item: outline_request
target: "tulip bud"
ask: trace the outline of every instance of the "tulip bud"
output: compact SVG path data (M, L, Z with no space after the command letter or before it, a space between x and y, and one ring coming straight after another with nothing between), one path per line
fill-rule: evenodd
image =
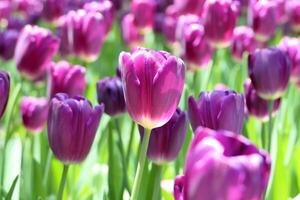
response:
M63 15L65 10L65 1L59 0L44 0L43 9L43 15L45 19L51 22L56 22L59 18L59 17Z
M151 130L149 145L147 152L147 156L150 160L159 165L170 162L174 161L178 155L182 146L184 142L187 130L187 118L185 113L179 109L177 109L171 118L166 124L161 127L156 128ZM142 137L144 133L144 128L139 125L139 130Z
M78 163L84 160L89 152L95 136L102 114L104 110L104 105L98 105L93 108L91 104L88 100L81 96L77 96L73 98L69 98L67 94L59 93L51 100L48 117L48 138L50 147L57 158L61 161L66 164L73 163Z
M6 108L7 103L8 101L10 90L10 78L7 72L0 70L0 102L0 120L3 115Z
M128 111L133 120L145 128L151 129L162 126L169 121L176 109L183 91L184 81L184 65L183 61L168 53L163 51L158 51L142 48L137 48L130 53L121 52L119 59L122 72L122 78L125 100Z
M289 16L289 22L291 25L292 30L296 32L300 32L300 1L296 0L289 0L287 3L287 12Z
M102 79L97 82L97 88L98 104L102 103L106 106L104 112L111 116L114 116L121 113L124 113L126 109L124 95L123 90L121 78L117 77L109 78L111 77L107 77Z
M250 23L255 34L256 39L263 42L268 41L275 33L277 25L277 10L276 5L274 2L268 1L260 1L252 0L250 6Z
M203 10L204 4L206 0L174 0L174 6L178 8L179 12L182 14L194 14L200 16L201 16Z
M86 86L85 75L86 71L84 67L78 65L74 65L74 66L65 61L61 61L57 63L53 63L50 67L50 75L48 87L49 95L51 99L57 93L66 93L70 96L72 97L78 95L82 95L84 91Z
M244 84L245 94L246 105L248 113L256 117L262 121L264 121L264 122L269 120L269 115L268 117L269 111L268 101L263 99L258 96L256 91L253 86L250 79L247 79ZM280 103L280 99L276 99L274 103L272 114L274 115L277 113Z
M138 46L143 43L144 38L142 34L140 33L138 29L134 23L134 17L133 15L129 13L124 16L123 17L121 20L121 29L122 37L124 42L128 47L133 48Z
M244 53L249 53L247 54L254 52L256 48L256 43L253 30L251 28L243 26L239 26L241 27L237 27L234 29L234 33L233 40L231 46L231 52L234 59L238 61L242 61Z
M156 5L155 0L133 0L131 3L131 11L134 17L134 22L137 27L141 29L152 29L154 24L154 20L155 14Z
M186 27L184 33L184 38L182 38L182 45L184 49L183 52L183 58L188 61L190 69L195 70L208 67L212 59L213 50L207 41L204 35L204 27L200 24L193 24Z
M204 20L205 32L207 36L208 41L210 42L213 47L221 48L229 46L233 35L233 31L237 20L237 8L235 4L234 4L232 0L221 0L223 1L207 0L206 7L204 11Z
M58 31L58 35L61 39L61 43L60 50L63 55L67 55L76 56L85 61L90 62L94 61L98 58L105 36L106 38L107 25L102 14L99 12L88 12L84 10L80 9L81 10L67 12L69 14L64 15L61 19Z
M289 58L291 62L291 68L292 66L291 73L291 80L296 83L300 83L300 48L299 50L300 44L300 40L297 38L292 38L287 36L282 38L279 45L278 46L282 51L286 53L286 54Z
M36 26L26 25L22 30L17 41L14 57L18 69L23 75L32 80L34 80L44 75L45 75L48 66L53 58L57 52L59 44L59 39L53 36L49 30L42 28Z
M228 89L227 91L220 91L204 92L200 93L199 98L197 101L191 96L189 97L188 102L188 116L194 131L200 126L210 128L216 130L226 130L231 131L237 133L241 133L243 125L244 119L244 96Z
M36 132L40 132L43 128L47 120L48 112L48 100L45 98L27 97L23 97L21 101L21 113L24 126L30 131Z
M19 32L15 30L7 30L3 32L0 32L0 57L4 59L5 60L9 60L13 58L14 54L15 48L19 34Z
M281 97L285 91L289 81L291 66L290 60L288 59L287 55L278 48L268 48L264 49L258 49L253 53L249 55L248 60L248 70L249 76L256 91L258 95L262 98L266 100L274 100Z
M177 197L176 200L182 199L187 200L195 200L206 199L215 200L219 199L228 200L254 200L263 199L268 182L270 173L271 163L270 157L265 151L260 150L247 139L241 135L237 135L231 132L223 131L216 131L208 129L198 128L196 132L189 149L185 163L184 176L175 181L175 185Z

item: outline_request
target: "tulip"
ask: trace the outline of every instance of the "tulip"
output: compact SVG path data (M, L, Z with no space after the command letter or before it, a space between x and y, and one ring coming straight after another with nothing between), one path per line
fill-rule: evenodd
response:
M14 58L16 62L17 68L24 76L32 80L37 79L45 74L50 63L53 58L58 51L59 43L59 39L53 36L49 30L42 28L36 26L26 25L22 30L20 34L16 44Z
M267 101L263 99L258 96L256 91L253 86L250 79L247 79L244 84L246 105L248 113L256 117L262 121L264 122L269 120L269 108L268 101ZM273 107L272 113L274 116L277 112L280 104L280 99L276 99Z
M171 5L171 3L172 5L174 0L155 0L156 4L156 12L163 13L166 11L167 7Z
M177 8L172 5L171 6L167 6L169 7L166 9L164 20L163 23L162 31L165 37L165 38L169 44L173 45L176 41L176 30L178 22L179 14Z
M10 77L8 73L4 71L0 70L0 103L0 120L3 115L6 108L7 103L8 101L10 90Z
M9 19L8 17L7 25L6 29L9 30L15 30L19 32L20 31L21 31L26 24L27 23L24 19L16 17L10 17Z
M274 2L266 1L259 1L253 0L250 6L250 23L255 34L256 39L263 42L268 41L275 33L277 25L277 10L276 5Z
M95 61L98 57L105 37L106 37L107 25L102 14L99 12L90 12L80 9L81 10L67 12L69 14L64 15L61 19L58 31L58 35L61 40L60 52L64 55L76 56L83 60L87 62L91 62Z
M85 75L86 71L84 67L78 65L74 65L74 66L65 61L61 61L57 63L53 63L50 67L50 77L48 86L49 88L49 94L50 98L54 97L56 93L66 93L70 96L73 97L77 95L82 95L85 89L86 85Z
M43 15L45 19L51 22L56 22L59 18L59 17L63 15L65 10L65 1L61 0L45 0L43 6Z
M175 178L174 187L174 199L177 200L184 200L183 195L184 179L185 181L184 176L178 176Z
M140 33L138 29L134 23L134 17L133 15L129 13L124 16L123 17L121 20L121 29L122 37L124 42L128 47L133 48L137 46L139 46L139 44L142 44L144 39L143 35Z
M300 32L300 2L297 0L289 0L291 1L287 1L287 12L289 16L289 22L291 25L292 30L296 32Z
M8 0L3 0L1 1L0 2L0 22L2 18L3 19L7 19L11 14L12 10L12 6L10 1Z
M0 57L4 59L5 60L9 60L13 58L14 54L15 48L19 34L19 32L15 30L7 30L3 32L0 32Z
M281 97L285 91L287 87L290 75L291 65L290 61L285 53L278 48L267 48L265 49L258 49L253 53L249 55L248 60L248 70L249 76L256 91L258 95L262 98L266 100L273 100L277 99Z
M162 126L169 121L176 109L182 93L184 84L184 66L183 61L168 53L163 51L158 51L142 48L137 48L130 53L121 52L119 59L122 72L122 79L126 105L127 105L127 109L132 119L145 128L150 129Z
M260 150L247 139L241 135L237 135L231 132L223 131L216 131L209 129L199 128L196 132L189 149L185 163L184 176L176 180L175 185L177 198L175 200L183 199L186 200L198 200L202 199L209 200L216 199L229 200L254 200L263 199L268 182L270 173L271 163L270 156L265 152Z
M286 0L275 0L274 3L276 4L277 12L277 21L279 24L283 24L287 22L288 18L288 15L286 11L286 4L287 4Z
M282 38L278 47L287 54L291 62L292 69L291 70L291 80L296 83L300 83L300 48L299 50L300 44L300 40L297 38L292 38L287 36Z
M184 37L182 40L182 45L184 49L183 52L183 58L188 61L190 69L194 70L208 67L212 59L213 50L206 39L204 35L204 27L200 24L194 24L187 26L184 30Z
M178 8L179 12L182 14L194 14L200 16L201 16L203 10L204 4L206 0L174 0L174 6Z
M187 118L185 113L178 108L171 118L166 124L161 127L156 128L152 129L150 137L149 145L147 153L147 156L150 160L159 165L170 162L174 161L179 153L182 146L184 142L187 130ZM143 137L144 131L143 127L139 126L140 133Z
M216 130L226 130L231 131L237 133L241 133L243 125L244 117L244 96L228 89L227 91L222 91L204 92L200 93L199 98L197 101L191 96L189 97L188 102L188 116L194 131L200 126L210 128Z
M241 27L237 27L234 29L234 33L233 40L231 46L231 51L233 58L237 60L237 61L241 61L243 59L243 55L246 53L249 53L247 54L254 52L256 48L256 44L253 30L251 28L243 26L239 26Z
M154 24L154 20L155 14L156 5L155 0L133 0L131 3L131 11L134 17L134 22L136 26L140 29L152 29Z
M102 103L106 106L104 112L111 116L114 116L125 112L126 108L123 90L122 83L121 79L119 77L115 77L111 78L107 77L102 79L97 82L97 89L98 103Z
M27 97L23 97L21 101L21 113L24 126L30 131L35 132L39 132L43 129L45 122L46 124L48 113L48 100L45 98Z
M223 1L207 0L206 7L204 11L204 21L205 33L209 42L210 42L213 47L220 48L226 47L230 45L231 40L233 36L233 32L237 19L237 7L232 0L221 0Z
M104 110L104 105L98 105L93 108L91 104L88 100L81 96L77 96L73 98L69 98L67 94L59 93L51 100L48 117L48 138L50 147L56 157L65 164L76 163L82 162L87 156L89 152L95 136L102 114Z

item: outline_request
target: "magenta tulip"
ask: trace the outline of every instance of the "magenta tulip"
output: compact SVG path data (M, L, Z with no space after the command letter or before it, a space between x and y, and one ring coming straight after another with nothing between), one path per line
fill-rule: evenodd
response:
M1 93L0 100L0 120L3 115L6 108L6 107L8 100L10 92L10 77L8 73L4 71L0 70L0 95Z

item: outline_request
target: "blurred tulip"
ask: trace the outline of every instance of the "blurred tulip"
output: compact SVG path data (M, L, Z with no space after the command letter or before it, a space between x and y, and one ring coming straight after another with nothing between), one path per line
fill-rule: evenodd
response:
M177 109L171 118L166 124L161 127L156 128L151 130L150 139L147 154L147 156L150 160L159 165L170 162L174 161L177 157L184 142L187 130L187 118L185 113L179 109ZM139 130L142 137L144 133L144 128L139 125Z
M181 14L194 14L200 16L201 16L203 10L204 4L207 1L205 0L174 0L174 6L176 6Z
M197 101L191 96L189 97L188 102L188 116L191 124L194 131L200 126L207 127L216 130L226 130L241 134L244 120L244 96L228 89L227 91L221 91L203 92L199 95L199 99Z
M167 7L173 4L174 0L155 0L156 4L156 11L159 12L166 12L164 11L168 8Z
M2 18L3 19L7 19L11 14L12 10L12 5L10 1L8 0L1 0L0 3L0 22Z
M291 62L292 69L291 70L291 80L296 83L299 84L300 82L300 41L298 38L294 38L286 36L282 38L278 46L279 48L287 54Z
M15 9L21 13L26 20L28 20L30 24L36 24L40 18L42 14L43 8L43 1L39 0L13 0L13 4Z
M167 123L172 116L176 109L183 91L184 81L184 65L183 61L168 53L163 51L158 51L142 48L137 48L130 53L123 52L120 54L119 61L122 72L122 79L126 105L129 113L133 120L145 128L150 129L159 127Z
M62 17L60 23L58 31L58 35L61 39L61 43L60 50L63 55L67 55L76 56L83 60L87 62L91 62L95 61L98 57L103 43L106 36L107 24L103 16L100 12L96 12L81 10L71 11L67 14Z
M199 128L196 132L189 149L185 163L184 176L176 179L175 184L175 200L221 200L256 200L263 199L268 182L271 168L271 163L270 156L265 152L260 150L247 139L241 135L237 135L231 132L223 131L216 131L208 129Z
M44 0L43 7L43 15L45 19L51 22L57 22L58 19L63 15L65 11L65 7L66 5L65 0Z
M176 30L178 22L178 14L179 14L175 7L172 5L167 7L166 12L163 23L162 31L165 37L165 38L169 44L173 45L176 41Z
M48 99L44 98L28 97L23 97L21 101L21 109L20 107L23 122L24 126L30 131L35 132L40 132L43 128L47 120L48 112Z
M3 115L6 108L6 107L8 100L10 92L10 77L8 73L4 71L0 70L0 103L0 120Z
M300 1L296 0L290 0L288 1L287 2L287 12L289 16L289 22L291 25L292 30L296 32L300 32Z
M286 23L288 19L288 15L286 11L286 5L287 1L285 0L274 0L272 1L276 4L277 12L277 22L280 24Z
M61 161L66 164L74 163L78 163L84 160L89 152L93 142L104 109L104 105L98 105L93 108L90 102L86 99L80 96L69 98L67 94L59 93L51 100L48 117L48 138L50 147L57 158Z
M274 100L281 97L285 91L287 87L289 80L291 69L291 64L289 59L285 53L278 48L267 48L265 49L258 49L253 53L249 55L248 60L248 70L249 76L256 91L258 95L262 98L266 100Z
M269 112L268 109L269 111L268 101L263 99L258 96L252 84L250 79L247 79L244 84L245 93L245 97L247 110L249 114L256 117L262 121L264 122L269 120L269 115L268 117ZM274 116L277 112L280 104L280 99L276 99L274 103L272 114L273 113Z
M249 53L247 54L254 52L256 48L256 43L253 30L251 28L244 26L239 26L241 27L237 27L234 29L234 33L233 40L231 46L231 52L234 59L238 61L242 61L243 57L245 53Z
M46 73L48 67L51 61L57 52L59 45L59 39L53 36L49 30L36 26L26 25L22 30L19 36L15 49L14 59L15 59L18 70L26 77L34 80L42 76Z
M277 26L277 10L276 5L274 2L268 1L260 1L252 0L250 6L250 16L249 20L253 30L255 34L256 39L263 42L268 41L275 33Z
M132 0L131 5L131 11L134 17L134 22L136 26L140 29L152 29L154 25L155 12L156 8L156 4L155 0Z
M48 87L49 94L50 98L54 97L56 93L66 93L70 96L73 97L77 95L82 95L85 89L86 85L85 75L86 71L84 67L78 65L74 65L74 66L65 61L59 61L61 62L51 64L50 69L50 75Z
M103 103L105 107L105 113L106 113L111 116L114 116L125 112L126 108L123 90L122 83L121 79L119 77L115 77L109 78L111 77L105 77L97 82L97 91L98 103Z
M21 31L26 24L27 22L23 19L19 17L10 17L9 19L8 17L7 25L6 29L9 30Z
M205 33L209 42L213 47L220 48L226 47L230 45L233 35L233 31L236 24L237 18L237 8L236 4L234 4L232 0L223 0L219 1L213 0L208 0L205 7L204 14L204 21Z
M5 60L9 60L13 58L14 54L15 48L19 34L19 32L15 30L7 30L3 32L0 32L0 57L4 59Z
M121 29L122 37L124 42L128 47L133 48L138 46L143 43L144 38L142 34L140 33L138 29L134 23L134 17L133 15L129 13L124 16L123 17L121 20Z

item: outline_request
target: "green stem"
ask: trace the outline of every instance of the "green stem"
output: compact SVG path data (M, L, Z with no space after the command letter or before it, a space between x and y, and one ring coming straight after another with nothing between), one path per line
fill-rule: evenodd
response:
M154 167L156 171L155 175L154 188L152 198L152 200L156 200L161 199L160 196L161 192L160 194L160 186L162 171L162 167L164 166L160 165L157 165L153 163L153 167Z
M270 100L268 104L268 112L269 120L268 135L268 146L267 150L270 152L271 145L271 141L272 127L272 114L274 105L274 101L272 100Z
M108 161L109 166L108 177L108 193L109 199L115 199L115 195L113 188L114 188L113 181L113 175L114 161L113 157L114 155L113 140L113 136L112 125L111 120L108 125L108 150L109 154Z
M213 69L217 66L218 62L218 50L216 49L214 53L212 64L208 69L208 72L205 84L204 83L205 89L206 90L210 89L209 88L209 85L210 81L212 78Z
M127 148L126 161L127 165L129 162L130 155L131 153L133 140L134 136L135 129L136 125L135 127L135 123L136 122L132 121L130 135L129 143Z
M142 178L143 171L146 158L147 151L149 143L150 137L151 129L147 129L145 128L143 139L142 143L141 150L139 158L137 170L136 174L132 191L131 200L137 200L140 189Z
M262 148L266 149L266 133L265 128L266 130L265 122L262 122L261 127L261 142Z
M198 80L199 74L200 73L199 70L195 70L197 71L194 71L193 78L192 88L191 88L195 95L196 93L197 95L198 90L198 86L197 88L198 84Z
M67 177L67 176L69 165L65 164L64 165L63 170L60 183L59 189L57 197L58 200L62 200L63 196L63 193Z
M47 186L49 175L51 163L52 155L52 153L50 149L48 152L45 168L45 176L43 181L43 185L46 189L47 187Z

